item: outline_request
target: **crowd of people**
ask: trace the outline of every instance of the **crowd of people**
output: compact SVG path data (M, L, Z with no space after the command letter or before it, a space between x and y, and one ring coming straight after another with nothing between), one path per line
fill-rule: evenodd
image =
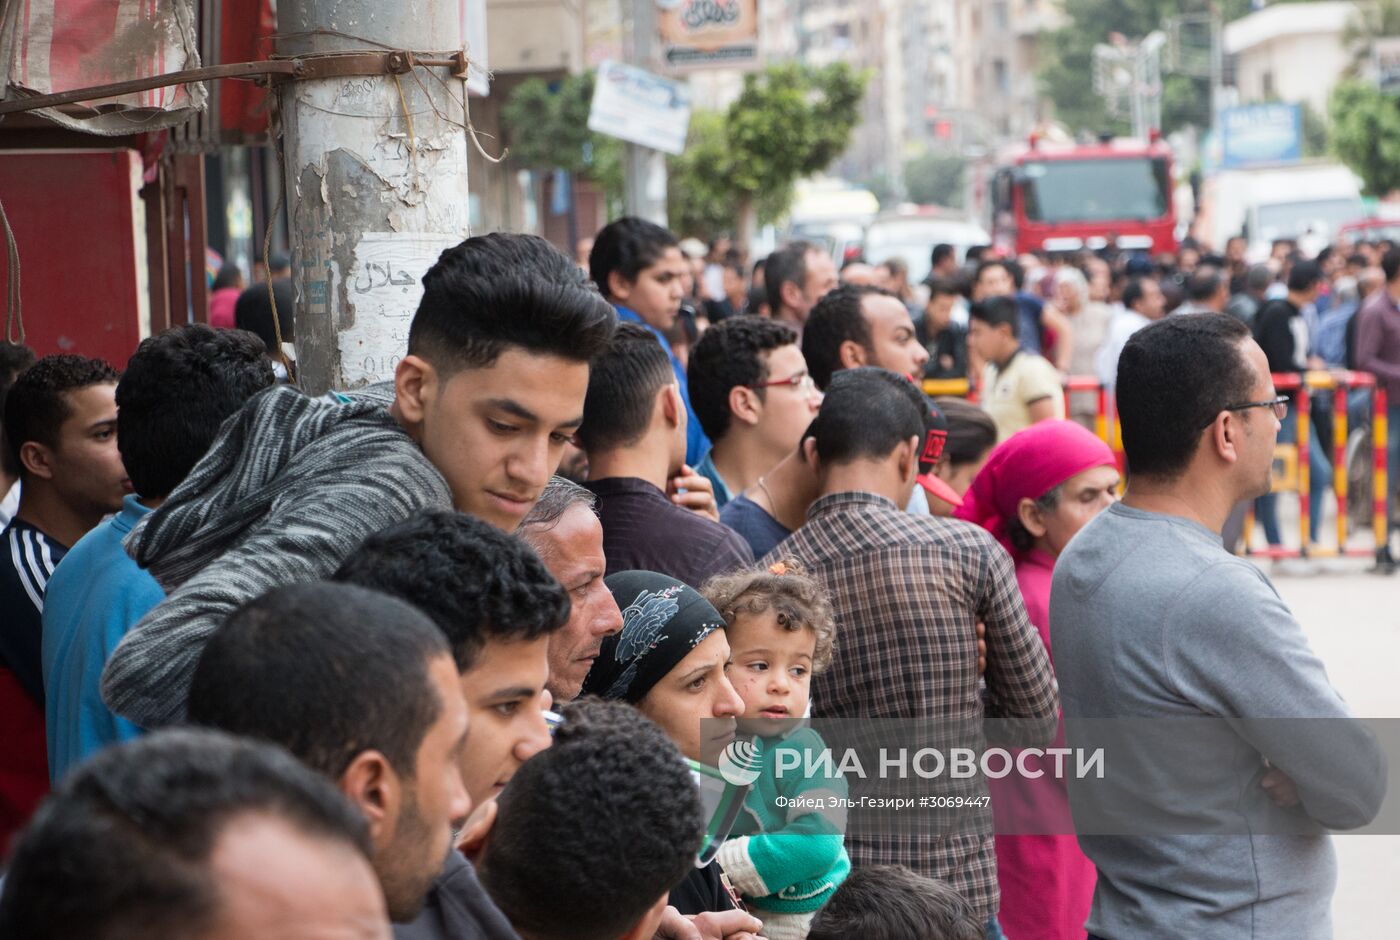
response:
M445 251L431 268L393 381L311 397L286 382L285 331L262 336L234 281L216 291L219 323L182 325L144 340L122 368L74 353L41 357L5 346L3 422L8 521L0 565L0 851L5 851L0 938L399 937L510 940L768 940L1327 936L1334 870L1327 828L1361 827L1379 811L1387 773L1377 741L1353 718L1266 577L1225 548L1230 514L1269 493L1274 445L1291 418L1271 376L1335 356L1400 386L1400 251L1367 246L1309 261L1283 249L1270 266L1247 267L1233 243L1224 257L1019 259L934 246L929 283L913 287L901 262L837 266L818 246L794 241L752 266L729 244L698 245L638 218L609 223L572 259L532 235L484 234ZM824 721L932 722L1017 751L1017 777L943 779L924 789L967 810L868 826L881 781L848 778L822 762ZM1075 718L1226 717L1229 762L1192 771L1142 752L1094 784L1040 771L1033 751L1076 744ZM1093 369L1116 388L1129 480L1124 499L1117 456L1080 423L1093 414L1062 394L1062 377ZM1083 812L1130 796L1144 813L1176 813L1170 833L1075 834ZM1257 729L1258 717L1332 719L1325 738ZM921 378L973 378L980 402L925 396ZM742 804L727 815L707 801L706 780Z

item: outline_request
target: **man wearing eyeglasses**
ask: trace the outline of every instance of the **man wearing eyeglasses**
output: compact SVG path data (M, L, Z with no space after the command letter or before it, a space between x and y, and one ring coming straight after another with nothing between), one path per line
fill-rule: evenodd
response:
M784 323L759 317L738 317L724 321L708 329L691 352L689 367L690 396L697 417L714 446L695 470L712 481L716 502L721 509L735 496L752 487L796 448L804 431L817 414L822 398L810 375L794 330Z
M1287 406L1272 382L1267 357L1243 323L1226 313L1167 317L1132 335L1119 359L1116 389L1128 475L1126 494L1078 533L1056 563L1049 625L1069 747L1105 746L1103 775L1069 776L1069 795L1080 846L1097 868L1098 880L1086 932L1096 940L1170 936L1238 940L1263 937L1331 937L1330 908L1337 867L1327 829L1360 828L1375 818L1385 793L1386 762L1373 734L1352 717L1290 611L1258 567L1225 551L1219 534L1234 504L1269 491L1273 450Z

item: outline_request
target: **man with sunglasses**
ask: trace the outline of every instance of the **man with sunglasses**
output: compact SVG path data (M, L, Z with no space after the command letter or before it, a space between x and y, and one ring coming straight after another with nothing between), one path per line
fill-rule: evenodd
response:
M731 498L754 485L796 448L803 432L817 414L822 398L809 373L794 329L784 323L759 317L739 317L724 321L708 329L691 352L689 366L690 394L695 413L714 446L695 470L713 482L716 503L722 509Z
M1080 845L1099 873L1087 931L1096 940L1163 937L1331 937L1330 908L1337 867L1327 829L1359 828L1375 817L1385 792L1385 761L1373 735L1352 717L1290 611L1260 569L1223 549L1220 532L1234 504L1269 492L1274 445L1287 407L1273 384L1266 355L1242 322L1224 313L1167 317L1132 335L1118 362L1116 390L1128 475L1126 495L1083 528L1058 559L1051 596L1050 631L1069 748L1105 746L1105 774L1068 777L1069 796Z

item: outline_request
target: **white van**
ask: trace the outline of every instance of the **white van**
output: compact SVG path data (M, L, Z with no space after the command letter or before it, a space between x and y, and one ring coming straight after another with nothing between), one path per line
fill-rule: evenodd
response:
M1332 241L1343 224L1366 216L1359 178L1344 165L1323 163L1303 163L1291 166L1221 171L1211 178L1205 201L1210 205L1212 238L1217 249L1223 249L1226 239L1241 234L1249 241L1249 259L1256 261L1266 258L1275 239L1298 239L1311 254Z

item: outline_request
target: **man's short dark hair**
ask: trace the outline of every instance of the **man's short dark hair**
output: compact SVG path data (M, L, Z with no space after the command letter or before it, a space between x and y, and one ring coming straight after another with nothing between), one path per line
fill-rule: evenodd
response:
M1260 263L1250 267L1246 273L1245 284L1247 290L1257 293L1265 293L1274 280L1274 274L1267 264Z
M96 385L116 384L119 374L104 360L71 354L44 356L19 374L4 398L3 428L9 459L22 475L24 471L20 457L21 447L28 442L39 442L51 448L56 446L61 425L72 414L67 394Z
M470 669L487 641L512 642L535 640L561 628L568 619L571 604L567 595L530 547L521 540L475 518L454 511L424 511L368 537L342 564L332 580L369 588L406 601L427 614L447 637L459 672Z
M669 359L655 334L641 324L621 323L605 352L595 362L591 370L584 409L584 421L577 433L577 439L585 451L598 452L630 446L642 438L649 427L657 391L676 380Z
M818 457L825 464L844 463L863 458L884 459L902 442L914 437L923 437L926 427L924 417L908 392L910 381L892 372L874 367L861 367L839 371L832 379L813 427Z
M237 609L207 642L192 678L188 706L190 722L280 744L312 769L336 781L360 752L380 751L401 777L413 779L419 746L444 707L429 677L429 662L450 653L444 634L422 613L403 601L358 586L317 582L278 587Z
M986 927L965 898L946 883L921 876L902 866L871 866L853 870L812 921L808 940L846 940L857 937L866 940L981 940L986 936Z
M1013 337L1019 338L1021 329L1019 309L1015 300L1008 296L987 297L972 304L969 310L969 319L980 321L992 328L1002 325L1008 326Z
M1216 295L1224 279L1219 269L1212 266L1202 265L1195 270L1187 280L1185 290L1188 300L1198 303L1202 303L1211 299Z
M1125 309L1134 310L1137 304L1141 301L1145 294L1145 286L1149 278L1141 276L1136 276L1128 279L1122 291L1121 300Z
M118 445L124 466L137 494L148 499L168 496L210 448L224 420L234 413L254 394L274 384L275 376L261 339L243 330L216 330L201 324L180 325L142 341L129 361L115 392L118 409Z
M1205 428L1226 406L1246 401L1256 378L1240 346L1251 335L1247 326L1231 315L1211 313L1171 316L1141 329L1129 339L1119 359L1115 389L1129 474L1170 480L1180 476L1189 465Z
M693 868L704 825L697 790L676 746L655 725L630 706L586 698L564 708L564 719L550 747L523 764L499 797L496 819L478 864L480 880L497 906L520 933L541 940L612 940L632 927ZM541 853L546 852L550 862L543 865Z
M795 240L769 255L764 268L764 285L771 315L776 315L782 306L782 295L781 288L784 283L795 283L800 289L804 289L808 271L806 259L808 253L820 250L815 244L802 240Z
M20 373L35 363L35 355L29 347L0 340L0 469L12 476L18 476L20 468L4 442L5 437L3 427L4 402L10 388Z
M939 243L934 246L931 252L931 267L935 269L948 259L955 257L955 249L953 245L946 243Z
M616 323L616 314L568 257L542 238L531 235L495 233L470 238L445 251L423 277L424 293L410 326L408 352L422 357L449 375L463 368L489 368L506 348L517 347L532 354L553 356L576 362L590 362L606 345Z
M285 252L278 252L274 251L268 258L266 267L270 275L275 276L282 274L289 274L291 267L291 256Z
M943 453L951 465L962 465L974 463L989 452L997 443L998 432L994 421L988 413L980 407L961 398L941 397L935 401L948 423L947 439Z
M713 442L723 438L730 428L732 417L729 405L730 391L737 386L753 386L770 378L766 355L779 348L798 343L797 333L784 323L761 317L738 317L728 319L713 326L703 334L690 352L687 372L690 400L704 432ZM766 389L756 389L761 400L766 394Z
M1287 283L1287 289L1292 292L1304 292L1309 290L1323 279L1320 266L1316 262L1304 260L1294 264L1289 273Z
M930 277L926 282L929 289L930 299L942 296L960 296L963 292L963 286L953 277Z
M332 786L277 747L207 730L170 729L102 751L69 775L42 805L17 844L0 899L0 936L33 940L184 940L209 928L219 915L222 888L209 869L210 859L222 834L248 816L272 817L308 836L343 845L369 859L371 849L365 821Z
M849 340L869 349L872 341L870 330L862 309L865 297L887 293L872 286L846 284L833 289L815 304L804 327L802 338L802 350L811 375L819 388L826 389L835 373L841 370L840 349L842 343Z
M642 271L659 262L667 250L679 245L676 236L664 227L637 217L627 216L613 221L597 233L589 258L589 275L603 295L610 295L609 280L612 273L616 272L628 283L634 282Z
M1385 252L1381 260L1381 267L1387 283L1393 283L1400 274L1400 247L1394 247Z

